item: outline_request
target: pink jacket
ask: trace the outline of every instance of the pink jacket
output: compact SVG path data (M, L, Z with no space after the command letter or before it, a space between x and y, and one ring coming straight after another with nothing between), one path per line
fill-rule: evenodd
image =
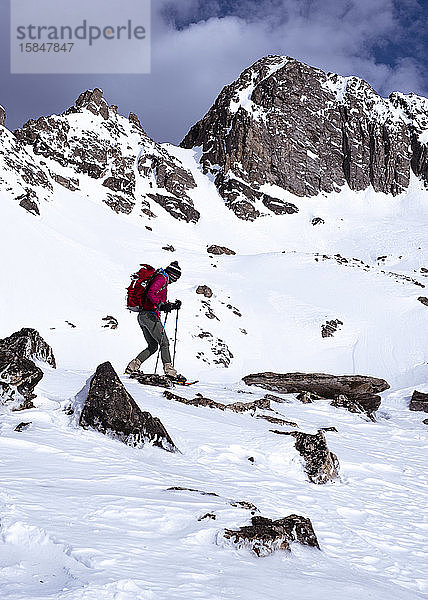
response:
M162 270L154 279L152 283L149 288L144 306L144 310L150 310L155 312L159 317L159 313L156 309L158 305L167 302L167 286L169 282L168 275Z

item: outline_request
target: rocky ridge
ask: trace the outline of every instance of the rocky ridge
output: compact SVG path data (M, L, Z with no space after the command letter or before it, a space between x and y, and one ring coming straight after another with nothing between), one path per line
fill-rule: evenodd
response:
M387 99L381 98L366 81L355 77L344 77L309 66L289 57L266 56L244 71L236 81L224 88L207 114L191 128L181 144L185 148L202 147L201 164L205 172L215 176L215 183L226 204L240 219L253 220L268 210L276 214L293 213L299 209L282 198L284 191L300 197L338 191L346 184L353 190L363 190L371 186L378 192L396 195L408 189L411 171L428 182L428 100L417 96L394 93Z

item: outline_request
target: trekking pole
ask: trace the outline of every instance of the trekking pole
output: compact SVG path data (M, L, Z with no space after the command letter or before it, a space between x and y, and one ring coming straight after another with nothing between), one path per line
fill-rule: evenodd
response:
M163 339L164 336L166 332L165 331L166 324L168 315L168 312L166 312L165 315L165 321L164 319L163 329L161 337L159 344L159 347L156 362L155 371L155 375L157 372L157 370L159 358L161 350L161 346Z
M172 365L175 366L176 348L177 340L178 322L179 309L177 307L176 317L175 336L174 341L173 360Z

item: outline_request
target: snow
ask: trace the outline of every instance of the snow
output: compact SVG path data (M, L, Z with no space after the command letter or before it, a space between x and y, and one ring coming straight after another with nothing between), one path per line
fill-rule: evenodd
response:
M372 191L354 192L345 187L337 193L300 199L274 186L263 186L261 191L299 206L297 215L266 215L252 223L240 221L225 206L211 179L202 174L197 151L162 145L193 174L198 187L188 192L202 217L196 225L177 221L158 207L155 220L140 214L138 205L130 215L115 214L103 202L98 182L79 174L80 190L72 193L57 184L40 206L40 217L25 212L5 190L0 191L1 254L4 258L0 286L0 338L24 326L36 328L53 348L59 369L44 368L34 409L15 413L3 408L0 429L2 484L0 491L0 597L5 600L139 600L159 598L219 600L280 599L290 593L305 600L416 599L426 597L426 461L427 435L422 413L409 412L408 403L414 388L428 392L426 338L428 311L416 298L427 295L422 267L427 268L426 188L413 176L409 190L395 198ZM145 387L125 377L123 382L141 408L160 418L181 452L174 455L148 445L136 450L93 431L83 431L63 409L72 402L82 403L82 391L98 364L110 360L119 374L144 345L135 317L123 308L129 276L143 262L164 266L178 259L184 275L169 291L169 298L182 298L177 351L179 370L202 383L175 391L191 399L197 393L222 403L260 399L266 392L241 384L242 375L265 370L365 374L382 377L391 384L374 423L322 401L303 406L292 394L284 404L271 403L278 415L298 423L299 430L314 433L320 427L334 426L339 431L325 433L330 449L339 457L341 480L332 485L316 486L308 482L292 439L269 431L280 428L254 416L194 407L167 400L160 389ZM221 530L249 524L250 511L230 505L230 499L253 502L264 517L279 518L295 513L311 518L322 552L293 545L291 555L280 552L263 559L221 543ZM217 318L209 319L196 288L204 283L214 290L209 305ZM215 362L217 339L227 345L233 355L229 368ZM321 338L321 324L338 317L345 324L332 338ZM205 249L213 243L234 249L236 256L210 257ZM120 322L117 330L102 329L102 317L113 314ZM136 156L145 151L144 140L135 135L130 143ZM174 485L216 493L218 497L168 489ZM19 422L32 422L27 431L14 431ZM326 223L312 227L313 216L320 216ZM169 243L176 247L174 254L161 248ZM93 118L93 127L103 127L100 118ZM197 520L210 512L217 518ZM209 331L213 338L198 336ZM172 337L173 323L166 326Z
M407 411L408 390L385 395L377 424L322 402L304 406L289 395L287 404L272 403L277 413L297 422L303 431L314 432L319 426L337 426L338 433L326 433L330 449L338 455L341 465L341 482L323 487L308 483L291 439L268 432L272 425L256 417L188 406L165 399L161 391L124 379L127 388L143 409L159 416L182 453L172 455L150 446L138 451L94 432L78 429L61 409L86 382L86 372L45 369L37 409L25 411L25 419L33 423L25 433L13 432L23 413L4 414L0 439L3 472L1 497L2 539L0 554L2 598L85 599L205 598L209 599L280 598L288 589L306 599L385 597L399 599L422 598L426 587L425 536L426 478L424 472L426 436L419 414ZM321 552L293 545L291 555L281 553L262 559L215 542L223 528L238 527L248 522L249 511L229 505L229 500L244 500L254 503L265 517L277 518L293 513L310 516L320 543ZM191 397L197 392L225 403L235 400L252 400L263 395L263 391L239 385L200 384L177 393ZM218 498L185 491L167 491L173 485L218 493ZM216 514L216 519L197 520L208 512Z

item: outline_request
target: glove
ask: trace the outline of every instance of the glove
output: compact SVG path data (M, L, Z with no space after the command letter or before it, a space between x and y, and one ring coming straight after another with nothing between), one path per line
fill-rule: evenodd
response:
M174 300L176 301L172 304L172 309L175 310L173 309L179 310L181 308L182 304L181 300Z
M167 303L163 303L158 306L158 310L162 312L168 313L172 311L174 307L174 304L170 302L165 302Z

